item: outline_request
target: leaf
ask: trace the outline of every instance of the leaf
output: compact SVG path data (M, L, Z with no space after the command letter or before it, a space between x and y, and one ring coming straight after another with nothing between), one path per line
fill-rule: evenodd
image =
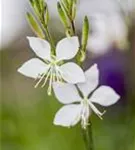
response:
M72 20L74 20L76 16L76 5L74 1L72 8Z
M47 25L49 21L50 15L49 17L49 12L47 4L46 3L44 15L45 24Z
M45 38L41 28L38 24L36 20L35 19L32 14L28 13L27 14L26 16L29 23L32 29L38 37L43 38Z
M68 0L70 10L71 8L72 10L72 8L74 1L75 0Z
M34 5L34 1L33 0L29 0L30 3L33 8Z
M57 6L58 12L61 20L65 28L68 28L69 25L68 24L67 18L65 13L61 6L61 5L58 1Z
M40 16L41 9L38 1L39 0L29 0L30 3L35 13L39 18Z
M72 19L72 14L73 8L74 0L69 0L69 13Z
M69 4L68 0L61 0L61 5L62 3L68 12L69 9Z
M34 2L39 12L41 12L40 0L34 0Z
M40 6L41 12L43 12L45 8L45 1L43 0L39 0L39 4Z
M82 35L81 46L76 56L76 60L79 65L81 65L81 63L85 60L86 56L86 50L88 38L89 30L89 22L87 16L85 16L83 24Z

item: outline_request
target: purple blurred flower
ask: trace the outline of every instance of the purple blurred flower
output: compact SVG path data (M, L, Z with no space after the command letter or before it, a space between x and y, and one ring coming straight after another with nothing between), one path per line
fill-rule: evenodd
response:
M100 71L100 84L103 85L107 85L113 88L119 95L123 97L126 93L125 79L126 63L126 59L125 54L117 50L118 49L114 47L110 49L109 53L107 53L104 55L98 57L92 60L92 62L89 61L91 60L88 60L86 66L89 66L91 62L92 63L97 63Z

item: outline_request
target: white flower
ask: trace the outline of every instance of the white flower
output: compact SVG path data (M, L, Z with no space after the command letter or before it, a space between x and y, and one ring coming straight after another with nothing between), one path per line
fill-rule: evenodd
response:
M105 86L101 86L97 88L99 80L99 72L97 68L97 65L93 65L92 67L85 72L86 80L86 82L77 84L76 86L72 84L64 84L55 83L53 84L54 88L54 92L56 96L56 97L61 103L66 104L66 105L61 108L56 114L54 121L55 126L56 125L59 125L67 127L73 126L79 122L81 120L82 127L85 129L88 123L88 119L91 114L92 110L94 112L102 119L102 114L103 116L104 112L102 113L95 107L94 103L101 104L99 105L105 106L109 106L117 102L120 97L119 96L111 87ZM81 93L81 95L78 91L78 88Z
M49 85L48 92L49 96L51 94L52 84L53 82L60 81L66 81L66 82L74 84L79 82L83 82L85 81L85 77L82 69L76 64L72 62L70 62L63 64L63 60L68 60L73 58L77 53L79 48L79 44L78 37L74 36L75 37L71 37L65 38L58 42L57 46L56 47L56 56L51 55L51 47L49 43L45 40L39 38L33 37L28 37L29 42L31 47L37 56L44 60L42 61L37 58L33 58L24 63L17 71L24 75L35 79L39 79L39 80L35 86L36 87L43 81L42 87L44 87L47 81L49 80Z

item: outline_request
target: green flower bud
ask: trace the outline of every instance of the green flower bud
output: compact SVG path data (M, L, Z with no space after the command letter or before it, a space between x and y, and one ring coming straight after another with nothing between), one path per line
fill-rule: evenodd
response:
M67 18L65 13L62 7L61 6L61 5L58 1L57 6L58 12L61 20L65 28L67 29L69 25L68 24Z
M45 24L47 25L49 21L50 15L49 17L49 12L47 4L46 5L44 15Z
M74 20L76 16L76 5L77 4L73 3L72 10L72 20Z
M45 38L41 28L35 19L32 14L28 13L27 12L26 16L29 23L32 29L38 37L43 38Z
M82 33L81 47L84 52L86 51L87 41L88 41L89 27L89 22L87 16L85 16L83 24Z

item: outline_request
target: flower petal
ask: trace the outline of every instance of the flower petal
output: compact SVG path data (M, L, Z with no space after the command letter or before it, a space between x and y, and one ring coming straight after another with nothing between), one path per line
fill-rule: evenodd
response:
M62 103L65 104L74 103L72 102L77 102L81 101L81 97L80 97L78 92L75 86L76 85L71 84L56 82L54 84L53 82L53 87L56 98Z
M86 82L84 83L78 83L77 85L82 93L83 93L83 95L87 97L98 85L99 81L99 72L97 66L97 64L95 64L85 72Z
M77 64L70 62L65 64L61 66L60 65L60 69L62 73L63 74L61 74L64 80L69 83L75 84L79 82L84 82L85 80L84 72L83 71Z
M72 36L74 37L69 37L65 38L58 42L60 43L57 44L56 51L56 56L58 60L65 60L72 59L77 53L79 49L79 41L77 36Z
M97 103L103 106L107 106L112 105L117 102L120 98L120 97L111 87L107 86L102 86L100 87L94 92L89 100L92 102Z
M51 48L49 43L45 40L39 38L33 37L27 37L29 41L29 43L31 47L36 54L38 56L43 59L45 59L50 60L51 56Z
M36 78L41 74L47 72L47 71L49 68L49 66L48 66L40 60L36 58L32 58L34 59L31 59L24 63L18 70L18 72L24 75L29 77L37 79Z
M74 126L75 125L79 122L80 118L81 109L81 105L76 104L72 104L70 105L66 105L61 108L56 114L54 120L54 124L57 125L63 126L66 127Z

